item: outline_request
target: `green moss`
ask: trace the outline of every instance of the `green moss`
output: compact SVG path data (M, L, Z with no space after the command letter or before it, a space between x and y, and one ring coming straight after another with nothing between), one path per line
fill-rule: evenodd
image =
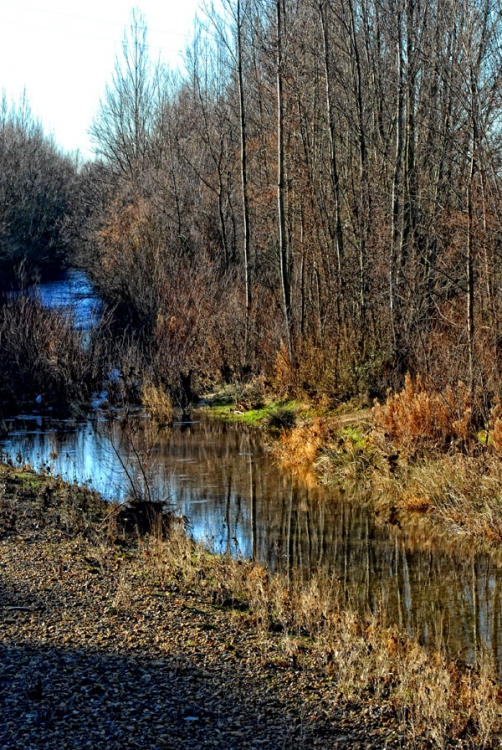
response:
M229 422L239 422L258 427L275 415L288 411L296 413L303 409L301 403L294 401L279 401L268 403L258 408L243 410L237 407L235 403L229 404L204 407L204 411L211 416Z
M474 433L473 437L480 443L485 446L490 444L490 438L489 433L485 430L481 430L475 433Z

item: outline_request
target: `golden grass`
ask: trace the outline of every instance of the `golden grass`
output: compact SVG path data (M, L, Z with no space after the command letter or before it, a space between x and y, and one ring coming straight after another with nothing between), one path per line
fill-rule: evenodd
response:
M377 505L393 508L406 514L413 513L426 514L436 524L455 534L463 534L496 546L502 544L502 472L499 458L493 455L486 455L475 457L455 454L419 460L415 465L402 464L396 472L384 474L380 472L373 477L373 484Z
M429 653L394 628L386 628L374 618L365 619L341 607L337 582L323 572L305 581L297 571L287 575L273 574L251 562L213 555L180 532L175 532L168 541L152 538L144 542L149 548L148 558L158 580L165 583L174 579L191 590L201 593L217 605L247 609L265 649L268 639L279 639L285 657L310 668L315 664L320 678L332 680L339 701L354 701L358 705L388 706L402 720L403 738L442 747L462 737L480 747L499 746L499 733L502 727L501 693L493 667L486 659L477 670L459 667L438 653Z
M300 423L289 430L282 432L277 440L273 443L272 452L283 464L293 468L309 468L313 465L326 443L333 434L333 422L325 418L315 417L309 421Z
M356 480L371 490L380 510L387 510L394 516L398 513L402 522L414 515L430 518L435 525L455 534L461 533L495 546L502 543L502 405L495 403L484 433L472 433L471 407L467 390L463 384L440 393L427 388L419 377L414 380L408 375L403 391L393 395L389 393L383 405L375 404L371 414L365 412L305 419L289 430L282 432L272 444L273 454L284 464L308 476L314 473L325 482Z
M442 392L430 390L419 376L414 380L408 373L405 379L405 387L400 393L394 394L388 393L386 401L383 405L375 403L373 411L375 436L380 436L407 452L426 447L430 449L441 450L448 448L452 441L470 442L472 423L472 409L468 389L463 383L459 383L456 389L448 387Z
M172 423L174 414L172 402L169 396L162 388L146 382L142 387L141 394L141 402L144 409L150 413L152 419L159 427L163 427Z

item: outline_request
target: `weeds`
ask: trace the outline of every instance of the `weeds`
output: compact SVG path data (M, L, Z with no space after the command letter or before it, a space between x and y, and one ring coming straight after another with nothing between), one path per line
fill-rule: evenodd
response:
M45 308L39 300L28 295L22 295L1 306L0 311L0 386L4 398L14 406L25 403L44 409L49 407L60 412L68 411L72 404L78 404L89 399L92 391L99 388L104 379L107 362L104 340L99 327L92 334L89 341L85 342L83 333L75 328L71 315Z
M144 383L141 392L141 402L143 407L150 415L153 421L161 428L172 424L174 413L172 402L169 396L160 386L156 386L150 383Z
M273 454L284 464L293 468L309 468L313 466L320 453L334 436L333 423L324 418L315 417L311 420L302 422L296 425L290 430L282 432L272 447Z
M502 479L499 459L493 456L469 457L460 454L423 461L411 467L404 467L396 473L385 476L379 475L375 483L379 488L380 505L393 506L406 512L426 514L453 532L460 533L497 545L502 543Z
M401 719L407 734L440 748L459 737L468 738L484 747L493 743L501 726L501 710L497 680L492 667L485 661L478 671L455 666L438 653L429 653L394 628L384 628L375 618L365 619L341 609L337 595L337 581L322 572L305 582L299 571L292 571L288 577L270 572L250 562L214 555L175 530L167 541L152 537L148 542L150 553L148 557L154 577L167 587L172 580L219 606L225 602L237 612L243 609L251 619L264 645L272 639L279 640L284 657L298 665L315 665L319 675L335 682L341 700L390 706Z
M373 411L375 436L391 442L401 450L408 454L418 451L445 451L455 442L467 445L471 442L472 422L472 409L468 389L460 382L455 390L449 387L442 393L427 388L419 375L414 381L408 373L405 379L405 388L398 394L388 394L384 405L375 403Z
M374 423L371 439L379 457L378 473L373 477L373 486L378 489L378 504L404 513L425 514L451 531L464 534L497 545L502 543L502 487L500 459L502 452L502 411L499 403L493 407L485 430L475 432L469 395L465 385L459 384L456 390L448 388L442 393L427 388L419 377L414 382L408 374L404 390L396 395L389 394L383 406L376 404L373 411Z

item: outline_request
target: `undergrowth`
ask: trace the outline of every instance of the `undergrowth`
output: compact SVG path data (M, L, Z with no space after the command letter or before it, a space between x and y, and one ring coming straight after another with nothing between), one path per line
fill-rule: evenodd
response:
M419 514L450 532L465 534L494 546L502 545L502 406L496 399L484 424L475 413L469 392L464 383L438 392L418 376L415 380L407 374L403 390L394 394L389 392L384 403L375 403L373 409L347 411L339 409L324 416L300 416L292 425L272 436L271 449L276 458L289 467L302 473L314 471L319 479L326 483L354 480L370 489L379 512L401 522Z
M405 388L400 392L395 394L389 393L384 404L375 403L373 411L374 425L374 436L393 443L395 447L409 454L418 450L438 451L443 452L454 444L458 446L470 444L473 427L472 405L468 389L463 383L459 383L456 389L449 387L440 392L428 388L419 375L414 381L408 373L405 379Z

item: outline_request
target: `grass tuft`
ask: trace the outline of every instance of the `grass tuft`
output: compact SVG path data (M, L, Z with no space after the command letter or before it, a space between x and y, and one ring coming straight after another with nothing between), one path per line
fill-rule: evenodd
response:
M174 412L172 402L168 394L160 387L149 383L145 383L142 388L141 395L141 402L144 409L149 412L153 421L160 427L164 427L172 424Z

